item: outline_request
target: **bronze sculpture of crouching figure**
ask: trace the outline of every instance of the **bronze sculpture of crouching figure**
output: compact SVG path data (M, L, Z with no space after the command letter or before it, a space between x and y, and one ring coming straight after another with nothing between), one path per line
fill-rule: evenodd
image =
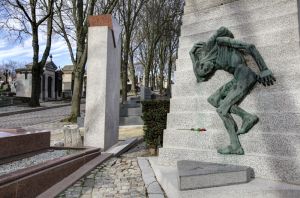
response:
M255 115L249 113L239 107L238 105L248 94L257 82L261 83L265 86L273 85L274 81L276 81L271 72L266 65L262 57L254 45L236 40L231 32L226 27L220 27L217 31L207 42L199 42L195 44L190 52L191 60L192 58L194 72L199 83L208 80L213 75L216 70L223 70L228 72L233 75L233 79L221 87L212 95L208 98L208 102L212 105L217 108L217 112L224 124L230 138L230 143L227 147L218 149L218 153L223 154L234 154L243 155L244 151L240 143L238 136L246 133L258 122L259 118ZM253 57L260 71L260 74L256 74L253 70L249 68L242 53L248 53ZM238 129L237 125L231 114L235 114L242 118L242 126Z

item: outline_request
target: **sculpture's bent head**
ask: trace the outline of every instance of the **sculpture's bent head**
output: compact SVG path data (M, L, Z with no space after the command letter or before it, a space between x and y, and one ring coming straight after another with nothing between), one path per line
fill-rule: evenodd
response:
M195 74L198 82L205 81L215 70L214 64L213 61L215 59L213 55L212 57L212 51L214 51L215 50L208 51L206 42L200 42L196 44L196 47L194 52L195 62L193 65Z

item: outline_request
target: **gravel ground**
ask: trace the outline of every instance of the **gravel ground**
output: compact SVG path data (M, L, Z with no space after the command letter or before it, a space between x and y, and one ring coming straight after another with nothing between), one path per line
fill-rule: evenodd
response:
M73 153L77 151L75 150L52 150L26 158L16 161L0 165L0 175L2 175L10 173L15 171L33 166L50 160L68 155Z

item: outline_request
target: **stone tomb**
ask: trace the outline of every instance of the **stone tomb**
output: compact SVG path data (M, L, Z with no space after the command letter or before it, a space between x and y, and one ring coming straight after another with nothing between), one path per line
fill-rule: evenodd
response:
M82 148L60 147L50 147L50 132L45 131L39 132L26 132L25 130L17 129L0 129L0 196L0 197L15 198L28 198L35 197L66 177L91 160L100 155L100 149L96 148Z

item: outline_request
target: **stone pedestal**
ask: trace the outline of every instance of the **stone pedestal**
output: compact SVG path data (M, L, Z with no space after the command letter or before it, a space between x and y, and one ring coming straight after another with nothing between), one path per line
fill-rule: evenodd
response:
M78 125L65 125L63 129L64 133L64 146L69 147L82 147L83 145L83 144L80 132L79 127Z
M300 184L300 104L299 100L300 72L300 57L298 9L296 0L255 0L251 1L245 0L186 0L177 62L176 83L172 88L172 98L170 102L170 111L167 122L167 128L164 134L164 146L159 151L160 164L175 165L177 160L195 160L211 162L249 166L253 168L257 177L283 181L291 183ZM197 83L193 70L193 67L189 52L195 42L207 40L221 25L226 27L234 33L235 38L255 45L260 52L270 70L272 71L277 80L273 86L267 87L257 84L240 105L243 109L258 116L260 120L257 125L246 134L239 136L245 152L242 156L218 154L216 150L229 144L229 138L225 128L214 107L207 102L207 98L223 85L233 79L232 75L222 71L217 71L208 82ZM200 128L206 128L207 132L199 134L192 131L181 131L176 129L187 128ZM247 58L251 67L257 67ZM240 121L238 117L234 117L235 121Z
M87 70L87 88L86 105L85 128L84 146L100 147L105 150L117 143L118 139L119 115L120 80L121 48L121 42L120 35L121 29L117 22L116 24L110 15L106 15L102 16L93 16L89 18L89 23L90 25L89 30Z

